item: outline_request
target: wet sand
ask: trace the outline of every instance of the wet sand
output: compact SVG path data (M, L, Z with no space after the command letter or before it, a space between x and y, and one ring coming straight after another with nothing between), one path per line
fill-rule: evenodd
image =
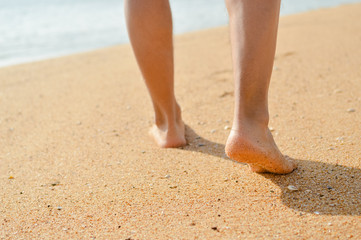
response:
M175 37L176 77L176 93L183 110L189 145L181 149L158 149L146 133L152 122L152 106L129 46L124 45L76 55L0 69L0 239L255 239L361 239L361 3L294 15L281 18L278 45L269 98L272 133L281 150L298 161L299 169L286 176L251 173L245 165L229 160L224 153L224 144L231 127L233 100L233 86L228 28L224 27L187 34Z

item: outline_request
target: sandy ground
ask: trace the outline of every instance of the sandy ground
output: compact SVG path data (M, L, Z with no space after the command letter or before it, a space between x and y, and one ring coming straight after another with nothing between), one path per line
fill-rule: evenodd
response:
M229 160L224 154L224 144L231 127L233 100L233 86L228 29L224 27L183 35L175 38L176 64L176 93L184 112L189 146L179 149L158 149L147 135L153 117L150 100L128 45L34 63L4 68L0 72L0 239L288 239L361 239L361 12L361 3L332 9L320 10L281 18L278 46L270 91L270 125L281 150L298 161L299 168L290 175L255 174L248 171L247 166ZM295 186L299 191L288 190L289 185Z

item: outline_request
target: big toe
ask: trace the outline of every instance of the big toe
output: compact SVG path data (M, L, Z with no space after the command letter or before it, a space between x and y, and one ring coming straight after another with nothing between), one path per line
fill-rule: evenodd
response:
M249 164L249 167L252 172L259 173L263 173L268 172L266 169L258 165L254 164Z
M291 167L293 171L295 169L297 168L297 164L295 160L295 159L292 158L286 155L284 155L285 160L289 163L290 169Z

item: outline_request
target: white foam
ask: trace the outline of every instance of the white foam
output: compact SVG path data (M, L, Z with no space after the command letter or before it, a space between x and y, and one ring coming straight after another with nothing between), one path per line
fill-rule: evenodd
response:
M90 50L122 43L128 42L125 24L122 0L20 0L0 0L0 66L3 66L37 60ZM207 28L224 25L228 22L226 9L223 0L170 0L173 12L175 34ZM361 2L361 0L284 0L281 9L281 15L291 14L316 8L338 5L344 3Z

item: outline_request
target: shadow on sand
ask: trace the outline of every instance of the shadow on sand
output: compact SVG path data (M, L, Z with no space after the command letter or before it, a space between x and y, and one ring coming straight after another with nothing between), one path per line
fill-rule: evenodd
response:
M295 171L288 175L260 174L279 186L282 191L281 199L283 203L288 207L301 212L305 212L323 215L350 215L357 216L361 215L361 169L315 161L296 159L298 167ZM203 153L230 160L224 153L224 144L212 142L199 136L187 125L186 132L187 139L190 144L182 149L189 151L194 151ZM290 184L300 189L297 191L292 191L287 188Z

